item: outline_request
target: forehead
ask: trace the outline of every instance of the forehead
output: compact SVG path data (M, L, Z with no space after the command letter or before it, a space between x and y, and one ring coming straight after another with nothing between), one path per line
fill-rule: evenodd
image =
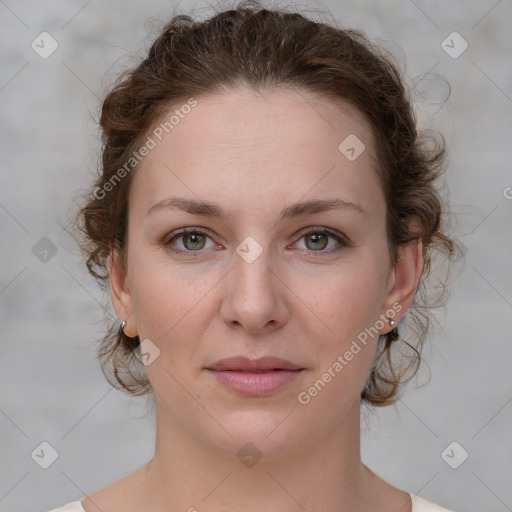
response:
M196 98L197 104L192 108L180 109L180 105L175 105L161 117L149 134L155 145L138 166L129 196L135 209L146 210L170 192L197 198L213 197L220 202L224 198L240 207L244 204L263 209L278 201L282 207L283 198L293 196L297 200L309 191L316 197L333 196L333 191L343 191L351 200L378 193L378 181L375 169L373 142L369 126L357 110L345 103L319 97L311 92L282 89L259 94L247 90L227 91Z

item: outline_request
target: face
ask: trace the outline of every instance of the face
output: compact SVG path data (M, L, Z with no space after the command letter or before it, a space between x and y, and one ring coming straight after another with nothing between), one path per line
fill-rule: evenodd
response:
M120 318L127 320L126 334L139 337L149 354L146 369L157 398L157 407L176 431L207 444L235 452L249 440L265 452L276 453L335 435L347 425L347 415L359 414L360 395L373 365L378 334L391 330L385 316L398 321L407 308L416 281L410 256L396 266L391 265L385 227L386 205L378 177L369 127L353 108L320 99L306 91L299 93L285 89L258 96L244 90L197 98L197 105L160 140L138 166L130 191L126 275L114 263L111 269L113 303ZM278 357L289 363L269 362L278 371L263 367L248 369L239 361L220 368L218 361L239 356L252 360L264 357ZM337 147L352 133L366 146L358 157L361 146Z

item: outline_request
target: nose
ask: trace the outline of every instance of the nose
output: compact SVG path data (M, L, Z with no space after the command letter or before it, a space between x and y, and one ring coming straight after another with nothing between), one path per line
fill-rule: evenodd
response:
M221 311L222 320L231 328L238 326L248 334L263 334L274 331L287 323L289 315L286 293L287 288L271 266L272 262L268 250L264 249L255 260L245 259L235 252L233 256L233 267L224 283L223 296Z

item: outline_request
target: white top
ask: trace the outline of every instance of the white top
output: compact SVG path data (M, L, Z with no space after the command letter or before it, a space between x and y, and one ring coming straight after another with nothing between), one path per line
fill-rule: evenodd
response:
M409 493L411 497L412 503L412 512L452 512L452 511L427 501L420 497L413 494ZM48 512L85 512L84 508L82 507L81 500L71 502L59 508L52 510Z

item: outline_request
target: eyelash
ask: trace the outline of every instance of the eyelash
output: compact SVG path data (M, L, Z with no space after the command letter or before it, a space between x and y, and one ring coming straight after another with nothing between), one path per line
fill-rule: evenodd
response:
M311 228L302 233L298 241L311 234L323 234L335 239L339 245L333 249L325 251L307 251L315 255L312 257L321 257L326 255L330 255L350 246L350 244L346 237L337 232L327 228ZM196 257L201 256L202 249L196 251L176 249L172 247L171 243L179 238L183 235L190 234L199 234L204 235L211 239L207 231L201 228L185 228L171 234L171 238L164 242L164 246L174 253L181 255L186 254L187 256Z

